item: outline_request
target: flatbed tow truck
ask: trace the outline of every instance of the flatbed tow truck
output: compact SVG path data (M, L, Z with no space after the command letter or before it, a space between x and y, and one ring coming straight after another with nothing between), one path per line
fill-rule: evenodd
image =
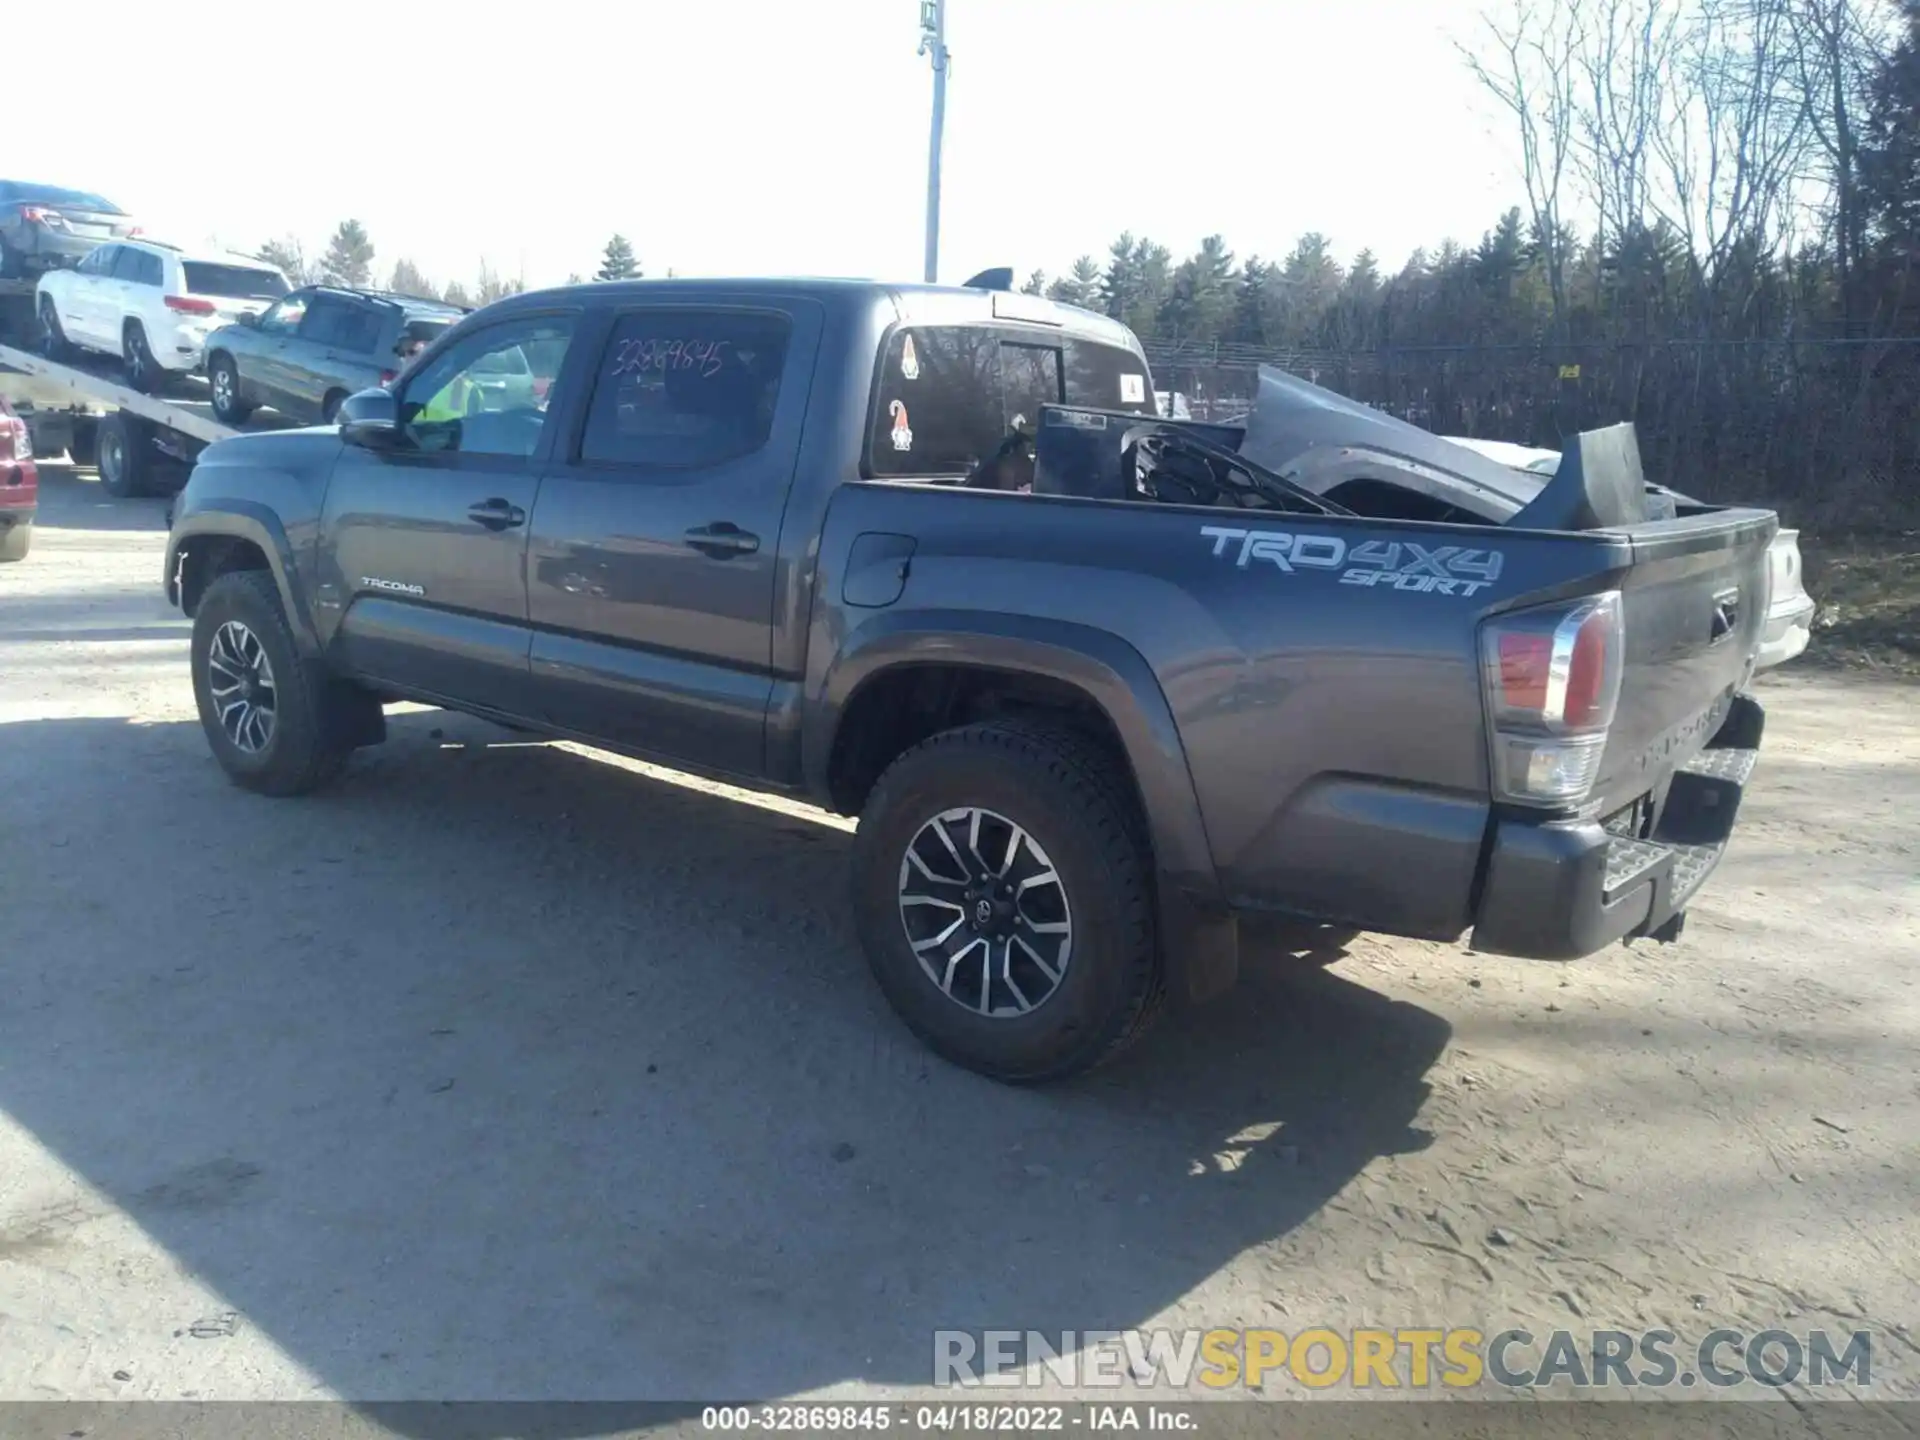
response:
M53 361L38 350L38 327L33 315L34 282L0 280L0 391L27 425L37 456L67 455L75 465L96 465L103 490L117 498L161 494L177 489L204 446L242 432L214 418L204 382L197 376L172 378L175 394L147 395L125 383L106 356L83 356L70 361ZM249 430L281 428L292 423L264 413L243 428Z

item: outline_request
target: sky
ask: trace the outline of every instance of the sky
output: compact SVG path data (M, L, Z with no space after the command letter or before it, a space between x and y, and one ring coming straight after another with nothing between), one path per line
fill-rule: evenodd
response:
M610 233L628 235L648 275L819 274L914 280L922 275L932 74L918 46L919 0L494 0L279 4L242 0L195 20L176 5L94 0L79 52L63 36L80 18L35 6L7 22L14 58L57 47L86 64L9 64L5 176L99 191L174 243L244 249L290 234L315 256L341 218L359 218L374 241L379 279L403 256L436 280L472 282L483 262L534 287L592 273ZM1281 256L1309 229L1326 233L1343 261L1368 247L1392 270L1417 246L1476 239L1521 195L1510 144L1454 48L1474 37L1485 0L948 0L948 93L939 278L954 283L995 264L1056 274L1129 229L1185 253L1217 231L1239 255Z

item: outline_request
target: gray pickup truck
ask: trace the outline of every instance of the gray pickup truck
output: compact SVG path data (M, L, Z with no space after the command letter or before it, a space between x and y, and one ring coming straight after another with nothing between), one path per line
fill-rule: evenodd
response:
M1726 842L1761 739L1762 710L1746 693L1765 610L1772 512L1657 501L1627 426L1577 436L1553 477L1530 477L1274 371L1243 426L1161 420L1137 340L1103 317L998 290L762 279L612 283L518 295L463 319L388 388L350 397L333 427L237 437L206 449L180 499L165 558L167 596L193 618L192 683L211 749L234 782L271 795L311 791L384 733L383 702L411 698L815 802L858 819L852 897L872 972L905 1022L943 1056L1001 1080L1072 1075L1120 1051L1163 1006L1217 996L1237 977L1240 917L1259 911L1545 959L1576 959L1622 938L1670 939Z

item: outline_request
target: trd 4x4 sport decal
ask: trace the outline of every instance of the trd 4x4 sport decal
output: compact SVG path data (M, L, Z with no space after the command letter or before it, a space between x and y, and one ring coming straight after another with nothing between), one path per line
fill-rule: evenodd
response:
M1370 541L1351 547L1340 536L1205 526L1199 532L1211 542L1212 555L1245 569L1257 561L1290 575L1302 571L1340 571L1340 583L1451 596L1473 596L1490 587L1501 576L1503 552L1450 546L1428 547L1414 542Z

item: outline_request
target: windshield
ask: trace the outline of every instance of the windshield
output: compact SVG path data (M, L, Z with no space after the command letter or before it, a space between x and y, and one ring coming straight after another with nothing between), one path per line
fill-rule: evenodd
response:
M187 290L193 294L238 299L274 299L288 293L289 286L279 272L240 266L188 261L183 263Z

